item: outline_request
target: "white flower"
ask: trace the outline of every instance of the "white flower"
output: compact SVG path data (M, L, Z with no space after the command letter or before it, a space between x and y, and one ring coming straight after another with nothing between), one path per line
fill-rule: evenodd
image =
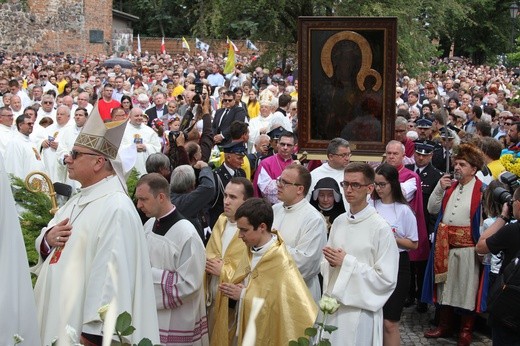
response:
M105 321L106 314L109 309L109 304L107 304L99 308L97 312L98 312L99 316L102 321Z
M13 336L14 344L15 345L22 343L24 340L20 335L16 334Z
M319 302L320 309L325 313L332 314L336 312L340 306L336 299L331 297L327 296L324 295Z

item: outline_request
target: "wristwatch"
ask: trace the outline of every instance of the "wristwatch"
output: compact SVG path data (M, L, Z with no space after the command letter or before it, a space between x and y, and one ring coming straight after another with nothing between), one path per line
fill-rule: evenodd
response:
M500 213L499 218L500 218L506 222L507 223L511 222L510 221L510 218L505 216L501 214Z

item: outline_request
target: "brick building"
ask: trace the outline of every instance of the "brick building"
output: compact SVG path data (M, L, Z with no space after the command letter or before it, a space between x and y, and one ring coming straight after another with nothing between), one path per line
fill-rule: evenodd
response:
M131 23L139 18L113 9L111 0L8 0L0 5L0 50L15 52L35 51L53 53L57 52L74 53L84 56L90 54L110 54L114 51L122 51L132 46L132 34Z

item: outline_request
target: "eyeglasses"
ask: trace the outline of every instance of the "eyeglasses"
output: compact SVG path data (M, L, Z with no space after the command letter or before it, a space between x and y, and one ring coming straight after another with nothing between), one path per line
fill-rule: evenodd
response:
M505 122L504 125L509 125L509 126L513 124L513 122Z
M40 77L45 78L48 76L46 75L41 75L40 73Z
M222 99L223 104L224 103L227 102L231 102L235 100L232 99Z
M44 101L41 103L46 104L52 104L55 102L51 101Z
M352 153L343 153L339 154L332 154L330 155L337 156L343 158L351 157L352 155Z
M303 184L296 183L292 183L285 180L280 177L276 179L276 182L279 186L284 187L287 185L296 186L303 186Z
M375 187L377 188L381 188L381 189L385 188L388 184L389 183L383 182L376 183L378 182L374 183Z
M102 155L92 153L80 152L76 150L71 150L70 153L70 157L74 160L76 160L79 155L87 155L96 156L100 156Z
M372 185L370 184L362 184L355 182L342 181L341 183L340 181L341 188L342 186L345 190L346 189L349 187L350 187L354 190L358 190L362 187Z

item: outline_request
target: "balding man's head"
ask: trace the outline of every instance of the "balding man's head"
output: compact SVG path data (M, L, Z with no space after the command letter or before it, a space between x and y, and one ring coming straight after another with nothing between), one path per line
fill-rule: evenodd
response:
M395 167L399 167L403 164L403 160L405 156L405 149L404 145L400 142L396 140L392 140L387 144L386 149L386 162L391 165Z

